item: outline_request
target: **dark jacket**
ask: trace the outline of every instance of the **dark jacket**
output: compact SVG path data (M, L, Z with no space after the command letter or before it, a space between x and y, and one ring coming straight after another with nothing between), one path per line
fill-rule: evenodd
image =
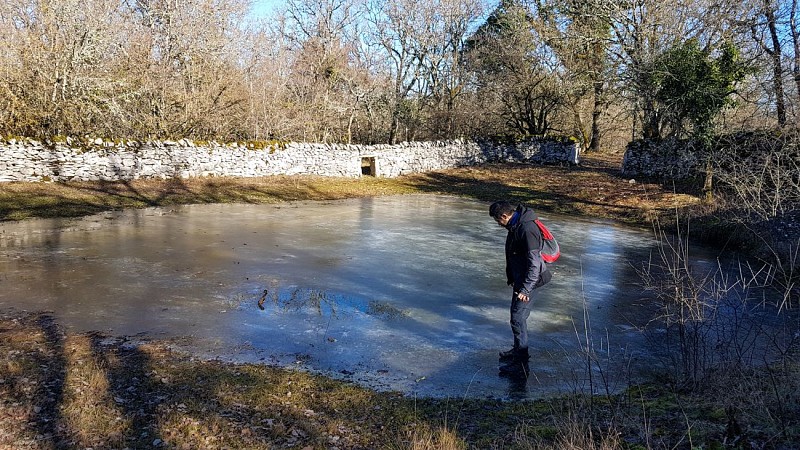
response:
M544 285L550 281L552 276L541 256L542 242L541 232L534 221L537 217L533 210L521 205L515 210L515 215L506 227L508 231L505 247L507 280L509 285L513 284L514 292L522 292L528 295L534 289Z

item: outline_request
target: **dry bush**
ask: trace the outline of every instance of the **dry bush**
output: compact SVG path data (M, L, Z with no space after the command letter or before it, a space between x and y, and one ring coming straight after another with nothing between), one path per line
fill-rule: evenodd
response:
M800 205L800 134L790 133L754 133L740 134L721 139L712 157L715 162L714 174L722 188L722 193L732 197L730 204L737 205L737 209L746 213L745 220L756 221L767 221L784 216L797 210Z
M660 313L649 326L655 333L654 340L665 350L671 359L669 367L675 368L674 379L678 384L695 390L717 385L725 374L750 372L757 367L784 367L796 363L796 352L800 339L791 330L796 313L785 309L786 290L793 287L775 283L775 267L767 263L753 264L743 261L734 264L718 261L704 264L691 258L688 231L671 235L655 228L659 242L657 258L648 262L639 272L644 288L655 296L660 306Z
M744 239L750 242L750 250L769 266L769 280L781 294L780 307L794 307L800 296L798 288L798 275L800 271L800 135L796 131L786 131L743 133L722 138L714 150L714 175L717 181L718 201L724 206L724 220L737 224L746 231Z
M40 136L44 134L80 134L103 126L103 118L111 103L122 94L125 85L111 76L111 62L121 53L125 37L125 28L119 21L121 7L119 3L106 0L62 0L45 3L23 0L18 0L4 5L3 16L17 18L2 37L8 65L0 78L2 101L12 108L1 125L9 132L26 135Z
M529 422L523 422L515 432L514 441L518 448L534 450L614 450L624 448L624 443L619 432L612 428L606 431L602 431L590 423L576 418L570 415L564 421L554 424L554 437L541 436L538 426Z
M402 443L397 444L396 448L406 450L464 450L468 446L458 437L456 432L445 427L439 427L432 430L426 427L414 430L407 433L407 439L402 439Z
M38 137L61 135L81 136L86 134L119 137L177 136L186 137L234 137L241 134L244 93L238 66L239 57L236 30L245 10L242 2L221 3L208 0L185 0L179 3L153 1L128 4L106 0L59 0L45 3L28 0L17 0L3 5L0 16L16 18L0 36L0 47L8 64L0 76L0 103L6 107L0 117L0 126L9 133Z

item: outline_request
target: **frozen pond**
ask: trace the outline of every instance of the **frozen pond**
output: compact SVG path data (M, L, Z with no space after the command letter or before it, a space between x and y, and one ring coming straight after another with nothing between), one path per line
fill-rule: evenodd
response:
M296 367L358 382L382 390L398 390L412 396L533 397L588 387L588 371L581 350L591 338L593 349L608 359L612 384L629 380L620 367L647 367L652 364L642 334L636 329L651 317L652 309L643 299L635 269L655 246L651 234L605 222L542 214L562 245L562 258L555 264L553 281L535 294L535 307L530 319L532 375L527 382L499 377L497 352L511 346L509 319L510 288L505 285L503 247L506 232L487 215L488 204L465 199L419 195L273 205L202 205L112 212L80 219L38 220L0 224L0 308L52 311L61 324L76 331L99 330L121 336L179 337L183 347L204 357ZM584 334L585 312L591 327Z

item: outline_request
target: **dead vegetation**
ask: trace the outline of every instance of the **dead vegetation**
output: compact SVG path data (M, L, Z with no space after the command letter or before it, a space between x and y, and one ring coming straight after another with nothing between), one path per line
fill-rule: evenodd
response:
M544 401L504 402L495 400L413 399L390 393L378 393L343 382L291 370L259 365L237 365L198 360L171 350L169 342L112 338L96 333L70 333L63 330L50 313L6 312L0 315L0 449L94 448L237 449L292 448L305 449L558 449L689 448L688 442L724 448L726 442L750 442L772 448L789 448L798 436L797 425L791 415L782 415L788 421L777 426L766 415L755 416L726 405L708 392L690 394L673 391L667 386L632 387L620 395L589 398L578 394ZM747 395L757 395L760 408L767 405L770 390L761 385ZM783 402L784 413L798 405Z

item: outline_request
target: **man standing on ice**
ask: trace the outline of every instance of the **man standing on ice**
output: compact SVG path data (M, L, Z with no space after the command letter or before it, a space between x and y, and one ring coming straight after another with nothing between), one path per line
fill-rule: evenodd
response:
M541 256L543 244L541 231L534 221L538 218L533 210L523 205L516 205L506 201L497 201L490 206L489 215L501 226L508 230L505 246L506 269L507 283L513 287L513 293L510 311L510 322L514 343L510 350L500 352L500 362L505 364L500 367L500 375L521 375L527 377L529 356L528 343L527 320L531 312L533 291L549 282L552 276Z

